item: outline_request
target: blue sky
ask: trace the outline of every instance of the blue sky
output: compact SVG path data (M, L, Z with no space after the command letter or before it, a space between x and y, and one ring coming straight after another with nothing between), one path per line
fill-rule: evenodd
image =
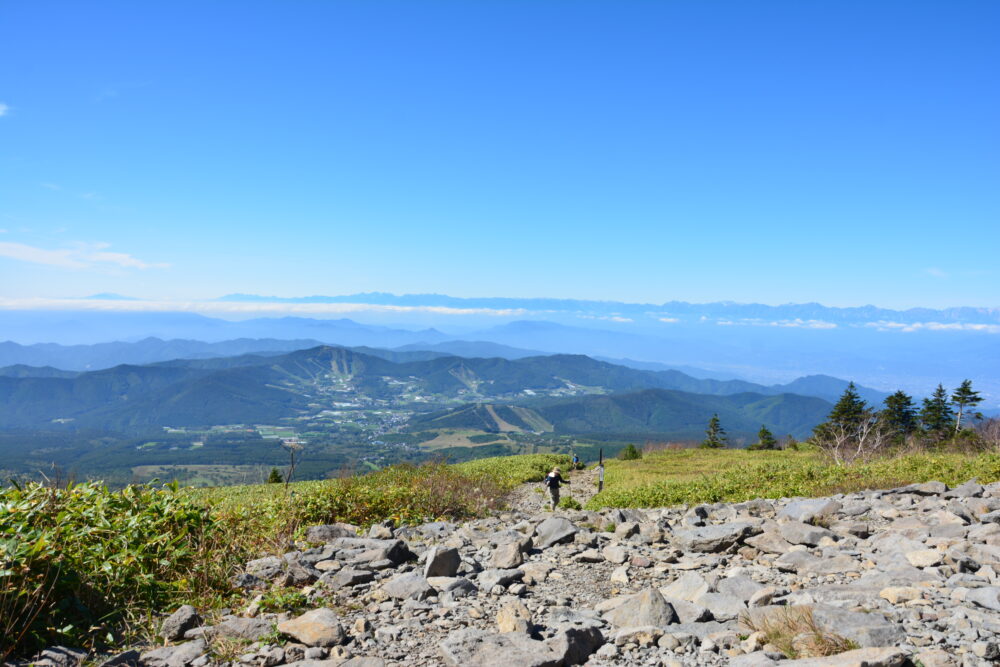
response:
M0 299L27 300L115 292L162 300L210 298L235 291L285 296L371 291L448 293L457 296L546 296L643 302L728 300L769 303L816 301L837 306L1000 306L1000 279L993 254L1000 245L1000 40L1000 3L970 2L619 2L53 2L35 0L0 3Z

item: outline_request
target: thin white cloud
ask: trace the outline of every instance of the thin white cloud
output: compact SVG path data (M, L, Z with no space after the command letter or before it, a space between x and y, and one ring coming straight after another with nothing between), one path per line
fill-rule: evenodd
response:
M625 317L618 315L607 316L585 315L578 316L583 319L606 321L621 323L630 323L634 322L634 319Z
M49 249L13 242L0 242L0 256L20 261L66 269L79 270L105 267L131 268L136 269L167 268L170 264L145 262L125 253L108 251L110 244L78 242L67 248Z
M392 313L427 313L441 315L480 315L502 317L522 317L530 312L524 309L458 308L438 306L406 306L354 303L293 303L259 302L125 300L106 299L54 299L40 298L8 299L0 298L0 309L11 310L79 310L153 312L191 312L242 315L295 313L322 315L367 312Z
M746 318L739 320L718 320L716 324L724 326L764 326L788 328L823 329L833 329L838 327L836 323L813 319L805 320L799 318L773 321L769 321L758 318Z
M7 104L1 103L0 104L0 117L6 116L8 112L9 112L10 108Z
M39 185L44 188L55 191L61 190L61 187L59 185L52 183L46 182Z
M661 322L668 323L676 323L680 321L679 318L671 317L660 317L657 319Z
M882 331L900 331L904 332L927 331L968 331L990 333L1000 333L1000 325L977 323L953 323L929 322L918 322L906 323L890 321L867 322L864 326Z
M949 277L949 274L943 270L937 267L929 267L924 269L924 273L932 277L937 278L944 279Z

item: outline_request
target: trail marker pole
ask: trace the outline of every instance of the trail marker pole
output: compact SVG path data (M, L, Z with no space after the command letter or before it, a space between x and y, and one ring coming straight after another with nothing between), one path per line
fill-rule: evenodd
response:
M598 473L598 493L603 492L604 480L603 451L603 448L601 448L599 454L599 464L597 469Z

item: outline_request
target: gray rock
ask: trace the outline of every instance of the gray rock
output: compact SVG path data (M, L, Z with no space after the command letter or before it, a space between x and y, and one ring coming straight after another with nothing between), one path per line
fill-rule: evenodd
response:
M610 545L605 547L604 547L601 553L602 559L615 564L620 564L625 563L628 558L628 554L621 546L615 545Z
M534 547L544 550L556 544L572 541L573 537L578 531L577 527L567 519L560 517L551 517L546 519L535 528L534 539Z
M342 644L346 638L346 634L340 622L340 617L330 608L317 608L303 614L294 619L287 620L279 623L277 627L278 631L293 638L307 646L314 647L330 647Z
M713 620L712 612L707 608L684 599L674 598L664 595L664 599L673 607L678 617L680 623L695 623ZM663 589L660 589L662 594Z
M818 517L833 515L841 511L842 504L834 500L826 498L797 500L790 503L778 513L777 518L787 518L799 522L807 523Z
M402 540L398 539L389 540L351 537L341 537L333 540L330 544L337 549L360 551L360 555L355 557L356 562L370 562L383 559L388 559L399 565L415 557Z
M596 625L588 624L580 625L565 625L559 628L554 636L545 642L550 651L557 657L560 665L578 665L587 662L588 658L605 642L601 631Z
M284 571L286 563L283 559L273 556L263 558L254 560L247 563L246 570L247 574L266 580L273 579Z
M136 650L128 650L107 659L100 663L98 667L138 667L140 663L140 653Z
M902 642L905 634L902 626L887 620L882 614L857 612L824 605L815 605L812 609L813 618L824 631L842 636L862 647L876 647L895 646Z
M559 667L563 660L544 642L533 639L526 634L515 633L495 634L473 628L467 628L451 632L446 639L439 644L439 650L444 664L454 667L470 667L474 664L478 667Z
M790 521L779 526L779 532L782 538L792 544L800 544L810 546L817 546L822 538L827 537L836 538L836 534L829 530L800 522Z
M434 594L434 590L423 576L416 572L411 572L398 575L382 585L383 591L393 599L402 599L422 600Z
M665 587L660 588L661 594L667 597L685 600L691 602L711 590L706 580L698 574L690 572L684 574L680 577Z
M495 586L507 586L512 583L519 581L524 577L524 572L519 569L509 569L505 570L495 569L489 569L482 572L478 575L478 585L481 590L490 591Z
M182 638L185 632L194 628L201 624L202 620L193 606L189 605L182 605L170 616L164 620L159 633L162 638L169 642L172 642Z
M737 597L720 593L707 593L695 600L695 604L705 607L710 611L714 619L721 622L722 621L735 620L743 613L747 611L747 606L744 600Z
M727 524L715 525L687 530L679 530L674 533L674 539L682 550L700 552L719 552L724 551L754 533L755 529L754 525L746 522L736 522Z
M445 547L432 547L427 554L424 571L424 577L452 577L456 575L461 562L461 557L457 548Z
M306 541L314 543L327 543L332 542L338 538L351 537L357 537L357 527L350 524L340 523L312 526L307 529L305 537Z
M334 572L326 573L320 578L320 582L324 584L332 590L339 590L346 587L352 587L357 585L374 581L375 577L374 571L346 567Z
M60 646L52 646L44 649L32 659L32 664L41 667L75 667L83 662L87 658L87 653L81 650Z
M654 588L648 588L631 597L617 607L605 613L604 618L612 624L620 628L643 626L663 626L678 622L678 617L674 609L664 598L660 591Z
M872 647L853 650L831 656L814 658L805 658L781 662L781 666L798 667L902 667L909 664L909 653L905 650L893 647Z
M766 531L760 534L746 539L745 543L762 552L781 555L787 553L792 545L788 542L777 532L773 531Z
M202 638L174 646L163 647L142 653L140 657L140 664L144 667L184 667L207 652L207 643Z
M716 586L717 592L735 597L745 602L749 601L756 593L764 588L763 585L745 576L739 575L720 579Z
M220 637L255 641L266 635L271 634L274 628L273 624L269 621L257 618L234 617L223 621L213 626L208 634L213 637Z
M1000 611L1000 587L996 586L987 586L970 590L965 597L966 601L971 602L981 607L995 611Z
M728 663L729 667L772 667L779 664L768 656L764 651L757 651L751 653L738 656L731 659Z
M497 546L493 552L489 563L491 568L498 569L513 569L519 567L524 561L522 552L518 543L514 542L508 542Z

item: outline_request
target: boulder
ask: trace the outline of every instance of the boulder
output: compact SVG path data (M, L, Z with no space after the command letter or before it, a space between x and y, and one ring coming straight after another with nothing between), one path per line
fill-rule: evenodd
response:
M819 517L823 517L837 514L844 506L836 500L825 498L814 499L798 500L791 502L777 514L777 518L786 518L798 522L808 523Z
M725 524L709 526L687 530L679 530L674 532L674 539L680 548L685 551L706 552L714 553L724 551L730 547L741 542L745 538L754 533L755 529L754 525L746 522L735 522Z
M522 565L524 561L522 551L518 543L514 542L508 542L497 546L492 553L489 563L491 568L500 569L513 569Z
M817 546L823 537L828 537L832 539L836 539L836 534L829 530L804 523L796 521L779 524L779 533L783 539L791 544L800 544L810 546Z
M505 587L514 582L519 581L524 577L524 572L519 569L509 569L505 570L495 569L487 569L478 574L478 585L481 590L488 592L495 586L499 585Z
M307 612L294 619L284 621L278 624L278 631L293 638L306 646L332 647L344 643L346 634L340 622L339 616L332 610L328 608L318 608Z
M554 545L572 541L574 536L578 531L577 527L567 519L560 517L550 517L541 522L535 529L534 538L534 547L544 550Z
M141 653L140 662L144 667L184 667L206 653L208 649L207 643L201 638L196 640L177 645L164 647Z
M201 625L202 620L193 606L189 605L182 605L170 616L164 620L159 633L162 638L169 642L183 638L185 632Z
M338 538L351 537L357 537L357 526L344 523L333 523L335 524L318 525L309 527L306 532L305 536L306 542L317 543L330 543Z
M432 547L428 552L426 558L424 572L424 577L452 577L456 575L461 564L461 558L458 549L446 547Z
M903 649L892 647L872 647L853 650L825 657L807 658L780 662L781 666L796 667L902 667L909 664L909 653Z
M409 572L396 576L382 585L382 590L390 597L394 599L404 599L421 600L434 595L435 591L424 577L416 572Z
M604 614L604 618L613 625L622 628L641 626L665 626L679 621L674 609L664 598L660 591L654 588L647 588L641 592L628 598L620 605Z
M563 663L562 656L557 655L545 642L535 640L526 634L520 633L495 634L473 628L466 628L451 632L446 639L439 644L439 651L445 665L453 667L470 667L474 665L478 667L560 667Z

